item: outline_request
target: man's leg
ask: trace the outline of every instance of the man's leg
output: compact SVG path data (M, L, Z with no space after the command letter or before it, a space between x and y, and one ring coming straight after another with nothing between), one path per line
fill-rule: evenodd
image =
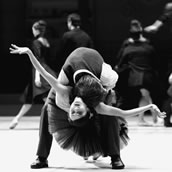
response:
M111 161L112 169L123 169L124 167L124 165L121 159L120 154L120 129L118 119L117 117L112 117L104 115L100 115L101 123L101 128L102 140L102 144L105 154L106 155L111 157Z
M49 133L48 124L48 120L47 105L50 104L55 104L55 92L52 90L51 90L48 96L47 100L44 105L41 111L41 115L39 131L39 141L37 151L37 156L38 156L35 162L32 163L31 166L32 169L36 169L41 168L48 167L48 163L47 159L49 155L52 144L52 140L53 138L51 134Z

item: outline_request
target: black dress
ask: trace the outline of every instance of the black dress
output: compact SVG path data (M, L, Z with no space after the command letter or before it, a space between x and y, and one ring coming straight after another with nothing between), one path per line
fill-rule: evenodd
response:
M154 102L156 102L159 89L159 77L158 72L159 60L154 48L147 39L143 40L135 40L131 41L130 37L129 39L125 40L121 48L117 57L117 61L116 64L118 67L118 72L120 77L118 84L117 82L117 87L122 98L124 108L133 108L137 106L141 95L140 93L140 89L143 88L147 89L149 91Z
M139 86L137 87L147 88L148 90L153 89L155 79L157 78L156 73L157 75L157 69L158 59L155 53L155 51L153 47L149 42L148 40L142 41L137 40L132 42L128 41L130 40L125 40L124 43L123 47L121 50L119 59L119 63L117 64L119 68L124 68L129 69L129 72L128 85L132 87Z
M23 94L21 97L21 101L24 103L30 103L28 104L37 103L43 103L43 99L46 98L51 87L50 86L46 80L41 76L40 75L41 81L41 87L36 86L35 83L35 71L36 71L34 67L32 67L31 76L29 80L29 82L25 89ZM49 66L47 62L50 55L50 47L47 47L40 42L37 37L37 39L33 40L31 47L31 49L33 53L37 59L46 70L53 75L56 76L56 74Z

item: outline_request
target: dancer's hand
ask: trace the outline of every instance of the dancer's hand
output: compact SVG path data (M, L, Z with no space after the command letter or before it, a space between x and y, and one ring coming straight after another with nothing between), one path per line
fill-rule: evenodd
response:
M165 118L166 117L166 113L165 112L161 112L159 108L154 104L151 105L152 109L156 115L160 118Z
M30 50L28 47L19 47L13 44L11 44L11 47L9 49L11 54L28 54Z

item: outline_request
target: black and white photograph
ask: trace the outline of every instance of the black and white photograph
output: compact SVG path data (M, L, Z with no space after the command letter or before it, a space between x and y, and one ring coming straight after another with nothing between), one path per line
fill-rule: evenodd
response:
M0 89L0 172L7 172L15 171L20 172L108 172L112 171L135 172L172 172L171 158L172 152L172 32L172 1L167 0L58 0L1 0L0 5L1 18L0 37L0 48L1 52L0 75L1 80Z

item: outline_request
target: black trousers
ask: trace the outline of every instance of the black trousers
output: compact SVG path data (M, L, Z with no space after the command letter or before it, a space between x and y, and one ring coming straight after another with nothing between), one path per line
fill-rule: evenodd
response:
M39 131L39 141L37 151L37 156L42 157L47 159L49 155L51 149L53 137L49 132L48 123L48 115L47 108L48 104L55 104L55 92L52 88L49 93L46 101L44 105L41 110L40 122Z
M119 132L120 134L119 122L117 118L117 117L110 116L104 115L100 115L101 135L102 145L105 155L111 156L116 155L120 156L120 139Z
M172 114L172 97L168 97L164 102L162 108L162 110L166 112L166 117L164 119L164 124L166 124L170 123L170 119Z
M105 155L109 156L118 155L120 156L119 133L119 125L117 117L113 117L105 115L100 115L101 128L102 144L105 154ZM48 121L47 104L55 106L55 91L52 89L51 89L47 98L47 100L44 105L41 112L40 126L39 131L39 137L40 135L37 151L37 156L39 156L47 159L50 153L50 149L51 150L53 136L49 133L48 125Z

